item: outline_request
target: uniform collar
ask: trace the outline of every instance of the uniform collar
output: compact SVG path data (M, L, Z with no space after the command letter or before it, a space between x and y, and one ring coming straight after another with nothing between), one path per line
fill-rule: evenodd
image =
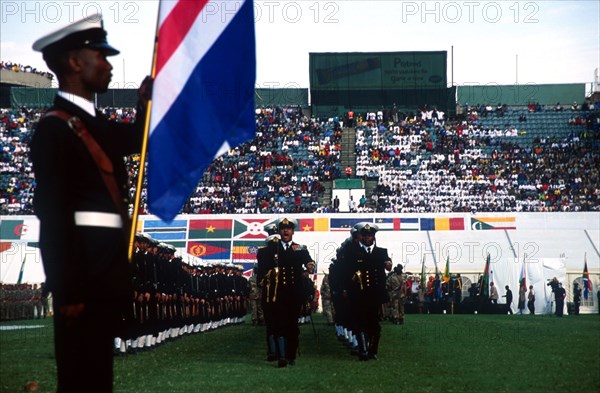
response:
M94 103L82 97L78 96L74 94L61 91L57 91L57 95L77 106L93 117L96 117L96 112Z

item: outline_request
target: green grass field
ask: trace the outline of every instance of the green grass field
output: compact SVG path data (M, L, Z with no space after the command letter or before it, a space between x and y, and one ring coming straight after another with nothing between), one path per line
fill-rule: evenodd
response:
M310 324L301 326L300 355L296 366L280 369L265 360L264 328L245 324L223 328L210 332L192 335L167 343L153 351L115 358L115 392L154 392L158 393L181 392L450 392L600 392L600 316L594 315L568 316L560 319L548 316L464 315L408 315L405 325L399 326L383 323L379 361L359 362L335 337L332 327L326 325L319 313L315 317L316 337ZM24 321L1 323L0 327L15 325L45 325L36 329L0 330L0 392L21 392L27 381L38 381L40 392L54 392L55 382L51 319L43 321Z

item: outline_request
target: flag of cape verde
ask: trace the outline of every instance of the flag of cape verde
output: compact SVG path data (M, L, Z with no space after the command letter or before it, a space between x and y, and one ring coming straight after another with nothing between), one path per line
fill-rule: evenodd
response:
M251 0L225 1L193 0L165 0L160 2L158 38L148 152L148 202L150 211L165 221L172 220L195 189L205 169L217 156L255 136L254 109L254 89L256 69L253 4Z

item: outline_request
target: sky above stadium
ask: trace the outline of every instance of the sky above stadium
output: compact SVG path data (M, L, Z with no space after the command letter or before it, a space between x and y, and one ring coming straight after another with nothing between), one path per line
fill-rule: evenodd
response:
M255 13L257 44L257 87L309 87L309 52L361 52L448 51L448 83L452 82L452 68L455 85L571 83L591 83L594 79L594 70L600 67L600 6L598 1L394 1L346 0L330 1L302 0L290 1L275 0L271 1L255 1ZM152 48L158 10L158 0L130 1L99 0L95 1L30 1L4 0L0 3L1 33L0 59L47 70L40 54L33 51L30 46L39 37L78 19L99 12L103 14L109 42L121 51L120 55L110 59L114 67L111 88L136 87L151 68ZM212 17L228 18L227 6L220 6L212 10ZM453 68L451 58L452 46L454 50Z

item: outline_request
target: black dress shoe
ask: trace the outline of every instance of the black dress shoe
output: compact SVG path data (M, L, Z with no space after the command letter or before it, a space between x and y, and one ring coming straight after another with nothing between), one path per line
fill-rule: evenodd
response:
M287 367L288 363L287 359L283 358L280 358L278 361L278 368L282 368Z

